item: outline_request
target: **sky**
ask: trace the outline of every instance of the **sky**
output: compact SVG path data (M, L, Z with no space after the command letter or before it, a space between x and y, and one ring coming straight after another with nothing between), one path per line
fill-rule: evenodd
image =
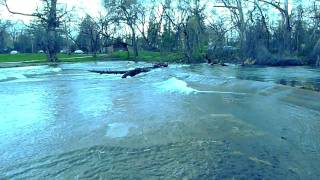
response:
M87 13L94 17L98 17L99 16L99 12L103 12L104 9L102 5L102 0L58 0L59 3L66 4L69 9L73 7L76 9L75 14L80 18L84 17ZM10 9L14 11L26 13L31 13L41 4L40 0L7 0L9 5ZM8 12L4 6L0 6L0 15L1 19L6 19L11 20L18 21L22 20L25 24L29 24L27 23L33 18L19 15L13 15ZM221 8L215 8L216 12L221 15L227 15L228 10ZM276 9L272 8L271 15L272 15L276 16L274 17L279 17L279 13ZM213 3L207 3L212 1L210 1L206 1L209 8L213 6ZM289 0L290 5L290 9L291 9L291 5L294 1L298 1L296 0ZM303 2L309 1L311 0L307 0ZM146 0L143 1L146 2Z
M70 10L73 6L76 10L77 14L81 17L83 17L86 13L91 15L94 16L98 16L99 12L103 11L103 7L101 1L102 0L58 0L58 3L65 3ZM31 13L42 3L38 0L7 0L10 8L13 11L21 12L26 13ZM31 19L32 18L24 16L18 15L13 15L8 12L5 8L6 7L1 6L0 9L0 16L4 19L14 20L17 21L21 20L26 23L28 23Z

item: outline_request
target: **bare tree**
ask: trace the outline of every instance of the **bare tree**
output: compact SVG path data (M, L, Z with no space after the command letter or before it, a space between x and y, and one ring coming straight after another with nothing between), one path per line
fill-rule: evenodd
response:
M113 11L112 18L115 21L121 23L125 23L129 28L131 32L131 37L132 45L134 53L134 57L137 57L138 55L137 33L136 31L137 21L140 12L141 4L136 0L105 0L105 7L111 11Z
M206 6L200 4L200 0L189 1L185 0L181 0L178 5L176 11L166 11L166 18L170 21L170 25L174 27L176 31L176 40L180 40L182 44L182 49L187 59L187 62L190 63L195 60L201 58L201 44L202 36L205 30L204 23L203 23L206 18L204 14L204 9L205 11Z
M227 8L230 12L233 23L237 28L239 33L240 42L240 46L243 53L245 50L245 46L247 37L246 36L247 25L247 21L245 17L244 11L243 2L242 0L221 0L222 4L223 5L216 5L213 7L220 8Z
M88 51L94 56L92 57L96 57L99 50L100 52L101 48L101 39L103 27L99 23L99 21L94 19L94 18L89 15L86 15L86 16L83 20L80 25L80 31L78 36L77 41L80 41L77 44L81 47L87 51Z
M166 10L166 6L162 4L159 4L156 0L152 0L154 1L151 1L151 7L147 7L147 5L143 4L140 9L140 13L138 15L137 24L137 28L146 44L143 46L145 49L152 50L158 50L159 48L159 43L161 32L163 26L163 22L165 15Z
M289 2L288 0L284 0L282 4L281 1L269 0L257 0L259 1L269 5L274 8L278 10L280 13L282 18L282 22L281 27L283 41L282 42L282 51L290 50L291 33L292 31L291 22L289 12ZM280 5L283 4L283 7Z
M107 14L100 14L100 15L97 21L97 25L99 28L99 29L101 36L101 41L102 41L101 45L104 47L106 47L110 45L114 37L113 37L116 31L116 27L114 24L113 17L109 14L110 12L105 13Z
M55 62L58 60L57 55L58 51L57 46L57 30L62 20L68 13L66 9L66 7L62 7L58 8L58 0L41 0L43 5L43 7L41 8L37 8L36 12L30 14L26 13L18 12L11 10L8 4L7 0L3 0L3 3L9 12L13 14L27 16L34 17L40 20L44 27L45 27L47 35L47 40L46 51L48 56L48 60L51 62Z
M0 53L7 51L8 51L8 49L10 45L9 46L10 42L9 44L10 39L10 35L8 31L9 27L13 26L12 25L9 21L1 21L0 19Z

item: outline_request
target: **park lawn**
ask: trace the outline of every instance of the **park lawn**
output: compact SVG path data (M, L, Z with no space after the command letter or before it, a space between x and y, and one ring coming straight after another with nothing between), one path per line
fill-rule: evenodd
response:
M119 51L117 52L113 52L111 55L112 58L116 58L129 60L133 60L149 62L172 62L179 63L183 61L184 57L182 53L164 52L164 53L148 51L139 51L138 53L138 57L134 58L133 56L133 52L131 50L128 57L128 51Z
M101 60L105 59L114 58L118 58L124 60L132 60L150 62L165 62L178 63L182 62L184 58L183 54L180 53L164 52L165 53L146 51L139 51L139 56L136 58L133 57L133 52L130 51L130 56L128 56L128 52L124 51L117 51L119 52L114 52L110 55L100 54L95 58L90 55L86 54L76 55L78 54L67 55L69 54L58 54L59 61L62 62L81 62ZM22 53L20 54L13 55L7 54L0 54L0 63L11 62L17 63L21 62L26 63L44 63L48 62L46 54L34 53Z
M46 55L45 54L41 54L29 53L31 54L27 53L29 54L18 54L14 55L6 54L0 54L0 62L17 62L30 61L37 60L41 61L42 60L44 61L46 59Z
M0 62L29 62L27 61L34 62L47 62L47 58L46 54L34 53L24 53L20 54L13 55L7 54L0 54ZM58 54L58 58L62 61L65 62L69 62L88 61L96 59L94 58L89 55L79 55L71 54L73 55L63 54ZM82 57L84 58L81 58Z

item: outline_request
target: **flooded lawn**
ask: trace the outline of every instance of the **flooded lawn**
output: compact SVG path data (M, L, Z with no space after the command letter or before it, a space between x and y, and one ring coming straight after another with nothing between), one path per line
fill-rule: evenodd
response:
M38 179L104 179L108 178L133 179L259 179L317 179L320 175L320 93L280 84L285 81L296 81L298 85L312 84L316 88L319 84L320 70L305 67L293 68L243 68L234 66L224 67L215 67L204 65L172 65L168 68L156 70L128 79L121 79L120 75L100 75L87 71L94 69L107 69L120 70L149 65L144 63L120 62L100 62L96 63L62 64L56 67L43 66L0 69L0 178L17 179L33 178Z

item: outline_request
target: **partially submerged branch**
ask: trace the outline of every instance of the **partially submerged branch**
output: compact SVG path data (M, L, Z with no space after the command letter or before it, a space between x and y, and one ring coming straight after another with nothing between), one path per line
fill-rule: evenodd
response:
M166 63L158 63L156 64L155 64L151 67L136 68L132 70L120 71L106 71L94 70L90 70L90 72L102 74L123 74L122 78L133 77L141 73L145 73L150 71L154 69L168 67L168 64Z

